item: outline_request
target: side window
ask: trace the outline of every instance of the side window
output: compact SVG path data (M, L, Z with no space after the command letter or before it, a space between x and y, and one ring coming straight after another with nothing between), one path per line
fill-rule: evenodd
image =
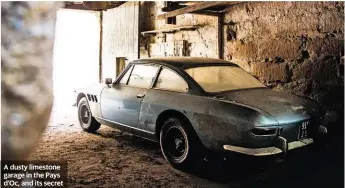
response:
M158 78L155 88L167 90L182 92L186 92L188 89L188 85L184 79L176 73L173 71L169 69L163 68Z
M127 71L123 77L121 79L119 83L124 84L126 84L130 74L133 68L133 66L131 66Z
M154 80L155 77L159 67L158 66L146 65L135 65L133 69L131 76L130 74L128 85L141 87L144 88L149 88Z

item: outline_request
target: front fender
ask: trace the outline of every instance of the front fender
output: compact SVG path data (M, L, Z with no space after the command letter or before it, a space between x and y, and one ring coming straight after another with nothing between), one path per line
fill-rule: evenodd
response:
M75 92L77 106L80 99L85 96L87 100L90 107L91 112L93 116L101 117L101 93L105 86L104 86L100 84L93 84L95 85L91 85L88 87L83 88L75 90Z

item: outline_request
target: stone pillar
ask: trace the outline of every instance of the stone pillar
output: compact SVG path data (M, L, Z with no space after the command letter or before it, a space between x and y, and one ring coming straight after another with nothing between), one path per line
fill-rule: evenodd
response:
M35 147L47 125L50 115L53 103L52 84L52 57L56 14L56 10L63 5L63 2L1 2L1 88L1 159L26 159Z

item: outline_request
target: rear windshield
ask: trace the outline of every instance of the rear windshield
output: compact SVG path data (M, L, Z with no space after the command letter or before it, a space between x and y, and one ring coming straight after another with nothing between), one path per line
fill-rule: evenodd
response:
M241 68L234 66L206 66L204 67L197 67L185 69L185 70L203 89L207 92L219 92L233 90L242 89L267 87L254 77Z

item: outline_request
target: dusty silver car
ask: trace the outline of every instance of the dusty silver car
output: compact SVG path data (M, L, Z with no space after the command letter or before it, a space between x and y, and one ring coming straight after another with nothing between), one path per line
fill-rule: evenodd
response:
M271 90L255 78L235 64L218 59L200 58L153 58L132 61L114 82L108 77L103 85L98 85L77 90L76 95L80 125L85 131L94 132L103 124L123 130L160 143L163 154L166 160L175 167L186 165L205 148L212 151L223 152L235 152L249 155L258 156L285 154L290 150L312 144L319 135L327 133L327 128L321 124L325 111L317 102L307 98Z

